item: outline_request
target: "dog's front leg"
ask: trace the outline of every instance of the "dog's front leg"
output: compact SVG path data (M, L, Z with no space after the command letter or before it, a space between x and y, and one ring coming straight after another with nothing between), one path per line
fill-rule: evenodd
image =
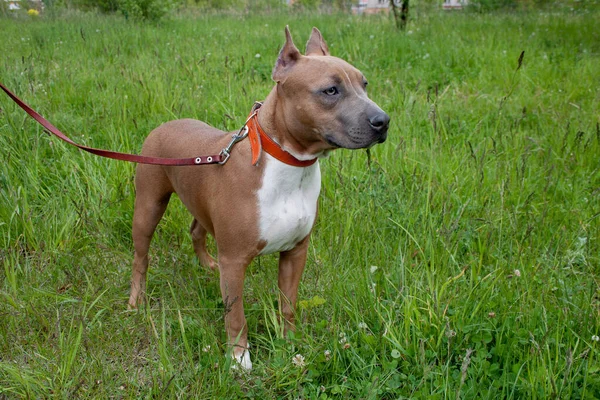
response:
M298 288L306 262L309 239L309 235L292 250L280 253L278 277L278 283L280 291L280 298L279 302L280 312L284 319L284 335L290 330L295 331L294 319Z
M240 261L235 258L219 257L220 277L220 285L225 311L225 324L228 340L228 344L231 348L234 359L241 368L248 371L252 369L252 364L249 353L247 335L248 331L244 314L243 299L243 291L245 271L249 263L245 261ZM238 366L234 364L234 369Z

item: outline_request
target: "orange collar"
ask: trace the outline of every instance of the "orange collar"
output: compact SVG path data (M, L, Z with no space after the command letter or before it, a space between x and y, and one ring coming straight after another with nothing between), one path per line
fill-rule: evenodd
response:
M257 117L259 108L262 104L257 102L253 108L252 112L246 123L248 130L248 136L250 140L252 156L252 164L255 165L258 163L262 150L278 160L286 164L297 167L307 167L313 165L317 160L317 158L306 160L300 160L285 150L271 138L266 134L259 124Z

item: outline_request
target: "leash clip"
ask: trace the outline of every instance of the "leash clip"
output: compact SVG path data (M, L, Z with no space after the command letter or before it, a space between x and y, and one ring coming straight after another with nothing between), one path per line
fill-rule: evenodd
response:
M226 147L222 149L220 154L223 160L218 163L221 165L225 164L228 160L231 154L230 154L232 149L235 144L241 141L247 137L249 133L249 129L246 123L237 133L232 135L232 139Z

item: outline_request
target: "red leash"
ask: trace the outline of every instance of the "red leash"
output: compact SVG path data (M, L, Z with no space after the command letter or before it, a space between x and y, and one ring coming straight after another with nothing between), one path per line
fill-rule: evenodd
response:
M162 165L178 166L216 164L223 164L227 159L230 154L224 154L186 158L171 158L153 157L123 153L100 149L93 148L77 144L15 95L0 82L0 88L25 111L48 131L64 141L81 149L88 152L102 157L136 163Z

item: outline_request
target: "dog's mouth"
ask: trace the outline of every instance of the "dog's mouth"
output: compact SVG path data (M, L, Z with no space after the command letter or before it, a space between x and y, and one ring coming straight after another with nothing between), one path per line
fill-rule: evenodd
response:
M326 142L335 149L340 148L353 149L370 148L379 143L384 143L387 137L387 134L384 134L379 137L369 141L359 141L352 137L348 137L347 143L342 143L336 138L332 135L326 135L325 138Z
M325 138L328 144L335 148L340 148L345 147L339 143L332 135L326 135Z

